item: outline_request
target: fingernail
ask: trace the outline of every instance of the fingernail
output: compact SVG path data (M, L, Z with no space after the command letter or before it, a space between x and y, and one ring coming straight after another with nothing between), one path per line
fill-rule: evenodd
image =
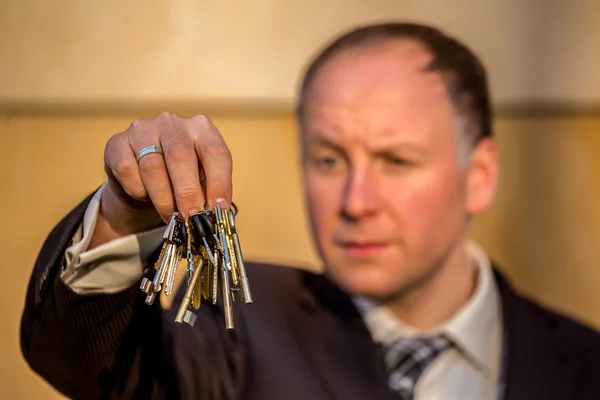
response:
M217 198L215 201L215 207L216 205L217 204L221 204L221 206L225 208L227 203L226 199L221 197L222 198Z
M200 210L196 208L193 208L188 211L188 216L191 216L199 213L200 211Z

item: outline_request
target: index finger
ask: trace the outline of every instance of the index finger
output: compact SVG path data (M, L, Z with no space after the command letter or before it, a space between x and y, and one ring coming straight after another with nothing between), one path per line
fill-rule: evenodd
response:
M192 139L197 155L201 162L206 181L206 191L205 195L209 206L212 210L216 204L220 203L222 207L228 208L232 201L232 174L233 164L230 151L224 139L219 131L209 119L202 115L191 117L188 121L192 134Z
M169 114L162 114L158 119L160 130L159 136L161 145L164 152L164 160L172 188L176 205L176 209L184 215L196 213L202 210L204 203L204 196L202 192L199 173L198 157L195 151L194 147L188 127L183 124L181 118L175 115Z

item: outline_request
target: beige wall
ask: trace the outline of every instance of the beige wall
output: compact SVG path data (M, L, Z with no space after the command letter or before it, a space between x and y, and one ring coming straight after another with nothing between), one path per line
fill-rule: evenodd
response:
M236 203L241 207L238 222L246 257L319 268L308 234L297 170L294 124L288 111L297 78L308 57L331 35L358 23L382 19L401 18L435 23L454 33L477 51L488 66L496 104L534 100L599 104L600 92L600 28L600 3L596 0L557 1L429 0L318 1L286 2L271 0L214 2L183 0L152 2L138 0L76 1L4 0L0 2L0 229L0 269L4 282L0 295L0 398L50 399L58 396L31 372L21 357L18 341L19 322L27 283L36 254L50 229L66 212L103 181L102 154L107 137L126 128L132 118L168 109L184 109L186 114L208 111L225 135L235 157L234 178ZM600 160L600 114L595 116L499 118L497 125L503 168L500 192L493 210L475 222L473 236L480 241L519 287L536 298L600 327L600 246L596 243L600 233ZM268 102L267 111L259 105Z
M0 7L0 99L108 99L161 97L176 98L230 98L291 100L299 72L310 55L332 35L353 25L375 20L398 18L422 21L439 25L464 40L478 52L489 67L496 100L501 102L523 100L556 100L574 102L600 101L600 41L588 39L600 37L600 3L596 0L451 0L343 0L325 1L239 0L217 1L180 0L160 1L126 0L85 1L77 0L2 0Z
M505 118L498 120L497 126L503 171L498 199L492 210L476 221L473 233L520 288L538 299L600 328L600 245L600 181L597 177L600 164L600 116L572 118ZM18 344L19 320L27 283L36 254L48 232L60 218L87 194L103 182L102 156L104 144L110 135L126 128L132 117L112 118L23 117L0 119L0 171L3 190L0 199L0 219L3 228L0 232L0 269L3 273L3 288L0 292L0 313L3 322L0 331L0 399L17 394L28 399L54 398L53 391L31 373L21 357ZM317 270L319 265L312 248L305 221L296 155L294 124L290 116L283 114L259 117L215 116L214 120L228 141L234 157L234 198L240 208L238 223L246 257L293 264Z

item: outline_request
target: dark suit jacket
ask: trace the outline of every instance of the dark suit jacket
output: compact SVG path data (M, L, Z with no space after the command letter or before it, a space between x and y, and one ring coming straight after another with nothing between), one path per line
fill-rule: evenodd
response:
M157 301L153 307L144 304L144 295L137 285L115 294L76 295L57 278L64 252L74 231L81 222L90 196L59 223L49 235L40 252L31 277L22 318L21 343L23 355L33 370L65 395L78 399L111 398L254 399L266 400L275 399L393 399L386 388L386 378L378 350L350 298L324 276L290 268L278 268L248 262L247 269L253 292L254 305L234 304L236 330L226 332L221 310L204 302L194 327L173 323L174 316L182 291L178 293L172 311L162 311ZM582 325L544 309L516 294L502 276L497 272L506 327L505 399L526 400L600 399L600 336Z

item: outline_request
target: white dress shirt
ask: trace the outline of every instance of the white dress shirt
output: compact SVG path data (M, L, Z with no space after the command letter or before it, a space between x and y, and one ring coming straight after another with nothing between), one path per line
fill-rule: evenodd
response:
M502 339L502 325L499 294L493 277L491 264L483 249L473 242L468 242L469 254L478 269L477 287L471 297L455 315L433 330L447 335L455 345L440 355L425 371L417 383L414 400L496 400L498 396ZM94 195L86 211L82 226L73 238L73 243L65 252L65 265L60 277L75 291L80 294L97 293L113 293L129 287L139 280L150 257L162 244L163 227L119 238L87 251L94 228L99 209L102 186ZM361 298L354 298L355 302L375 342L396 337L416 335L416 331L401 322L385 307Z
M129 287L139 280L153 252L161 246L163 242L164 227L156 228L148 231L124 236L103 244L91 250L87 250L94 230L99 210L101 194L106 185L102 185L92 198L85 213L82 225L73 238L73 244L65 251L65 264L61 276L63 280L71 289L80 294L101 293L114 293Z
M490 261L481 247L472 241L467 244L469 254L478 269L476 289L467 302L451 318L428 332L418 332L400 321L388 308L362 298L355 298L354 302L361 313L374 341L378 343L399 337L414 336L425 333L441 333L450 338L454 346L444 352L428 366L415 387L415 400L497 400L501 366L502 340L502 318L499 295L494 278Z

